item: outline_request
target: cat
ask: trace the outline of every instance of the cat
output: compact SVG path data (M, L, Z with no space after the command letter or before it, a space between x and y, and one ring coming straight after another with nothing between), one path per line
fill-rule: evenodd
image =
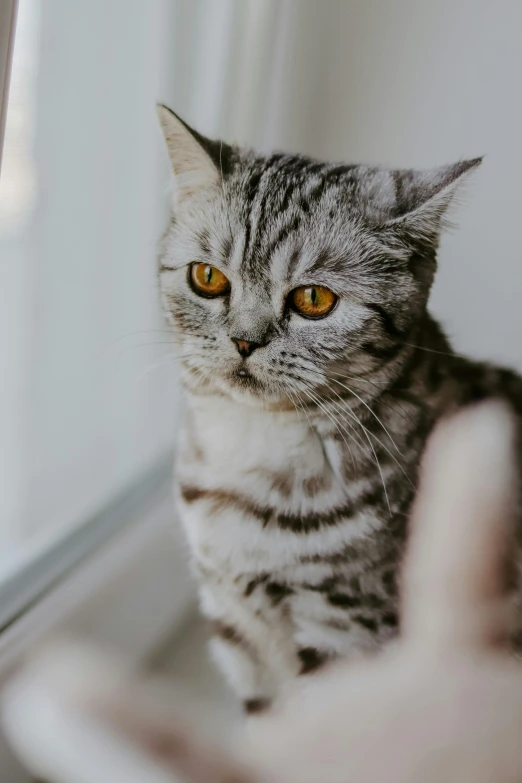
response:
M212 622L212 653L249 715L262 712L296 680L339 658L353 659L373 653L395 637L399 629L398 578L407 536L407 519L417 485L419 464L428 436L437 420L465 405L492 396L503 397L522 417L522 379L512 371L458 357L427 308L439 240L451 201L482 159L468 160L426 171L400 170L321 162L301 155L278 153L266 155L202 137L165 106L157 107L174 175L172 216L161 244L159 274L163 305L177 345L187 399L176 470L176 504L187 535L203 614Z

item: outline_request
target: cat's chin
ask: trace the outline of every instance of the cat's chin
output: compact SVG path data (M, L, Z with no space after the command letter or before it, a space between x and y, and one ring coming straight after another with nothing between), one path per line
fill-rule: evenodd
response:
M271 395L265 383L251 375L244 376L235 374L226 380L226 392L236 401L256 407L264 407L270 399Z
M223 375L218 372L203 380L186 375L183 382L187 391L197 395L217 395L227 397L237 403L259 409L277 411L295 410L295 406L290 400L289 396L269 382L259 378L248 372L240 372L236 371Z
M234 373L226 378L220 385L220 391L224 392L226 395L238 403L266 410L284 410L293 408L288 398L279 390L272 388L270 384L250 374L246 374Z

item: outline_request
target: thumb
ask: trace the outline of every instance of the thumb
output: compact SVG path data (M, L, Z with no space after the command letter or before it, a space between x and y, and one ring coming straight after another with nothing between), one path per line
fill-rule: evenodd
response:
M502 402L488 402L466 409L438 425L429 442L422 466L419 494L413 508L411 537L404 575L403 624L405 636L442 643L481 645L508 640L508 613L501 611L501 602L507 595L512 567L509 556L514 544L514 526L517 490L514 417Z

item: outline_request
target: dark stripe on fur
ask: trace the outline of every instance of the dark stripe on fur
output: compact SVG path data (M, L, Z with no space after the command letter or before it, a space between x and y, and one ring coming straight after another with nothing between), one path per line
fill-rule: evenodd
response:
M402 338L404 337L404 333L396 324L391 314L380 305L375 303L365 303L366 307L376 313L379 317L382 326L389 337L393 339Z
M239 646L245 646L246 642L240 633L232 626L219 620L215 620L212 624L213 631L215 635L231 644Z
M284 584L276 582L270 582L265 586L265 591L271 602L272 606L276 606L285 598L293 594L293 589Z
M351 617L352 621L360 625L369 631L373 633L377 632L377 624L376 620L370 617L365 616L361 615L355 615Z
M397 627L399 623L399 618L397 613L393 611L390 611L383 614L381 618L381 624L390 627Z
M374 342L366 342L361 345L362 350L373 358L383 363L387 362L396 357L398 353L405 347L400 343L396 342L387 346L382 346Z
M324 652L312 647L307 647L299 650L297 654L301 662L301 668L299 674L302 675L306 675L315 672L329 660L330 656Z
M344 632L348 632L352 627L352 623L347 619L330 618L323 623L329 628L339 631Z
M302 585L303 588L314 591L327 593L335 591L338 584L338 577L327 577L322 581L316 584L306 583Z
M295 213L280 229L278 233L264 251L268 259L275 251L292 233L297 231L301 223L301 216Z
M259 585L263 584L270 576L267 574L262 574L258 576L249 580L245 588L244 593L244 597L249 597Z
M322 512L316 512L303 515L278 512L276 508L268 506L263 507L259 506L246 497L234 492L216 489L205 489L184 484L181 488L181 494L184 501L188 503L204 500L212 503L214 512L233 508L254 518L261 522L264 527L271 526L295 533L303 533L316 532L325 527L338 525L352 517L368 504L374 505L383 494L382 488L372 488L355 501L349 501L341 506Z
M388 594L393 596L397 594L397 580L396 571L389 569L383 573L381 578L383 586Z
M335 593L328 595L328 600L331 605L342 608L356 608L361 606L361 596L355 596L342 593Z
M258 714L267 710L270 706L270 700L265 698L258 697L246 700L243 703L244 712L250 715L254 714Z
M210 235L207 229L203 229L198 232L197 237L198 244L201 251L204 255L209 255L211 252Z

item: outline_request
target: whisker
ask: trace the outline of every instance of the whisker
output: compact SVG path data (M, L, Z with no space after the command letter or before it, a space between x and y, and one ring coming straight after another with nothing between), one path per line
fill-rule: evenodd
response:
M354 471L356 471L355 461L353 453L351 447L346 439L343 434L343 430L338 424L333 416L318 398L311 392L309 390L303 389L303 391L309 399L317 405L329 419L334 425L340 434L348 449L353 463ZM348 436L349 434L345 429L344 431Z
M320 408L338 430L339 428L338 424L333 417L333 412L328 410L328 407L326 401L322 401L317 394L314 394L309 386L305 384L304 390L302 387L297 389L298 393L305 393L315 406ZM343 428L347 435L353 440L354 440L364 453L371 457L372 457L372 453L366 449L365 444L353 425L350 421L346 421L352 431L350 434L345 428ZM336 394L335 390L331 389L333 393ZM343 399L337 395L341 400Z
M355 419L356 423L360 425L367 440L372 454L380 475L386 500L390 512L391 514L391 507L382 469L375 449L369 436L369 432L354 414L350 411L345 411ZM349 421L345 420L352 430L355 427ZM339 406L339 403L334 402L335 405ZM366 450L362 447L363 452ZM341 410L344 412L341 406Z
M215 339L201 333L188 331L184 329L183 331L177 330L161 330L143 330L123 335L113 340L100 350L100 356L109 351L115 348L117 343L129 337L150 334L169 335L171 339L162 341L158 340L151 342L139 343L125 347L121 351L128 351L135 347L139 347L153 345L164 345L180 344L183 338L188 337L193 337L197 339L203 339L215 341Z
M160 346L168 346L176 348L176 347L180 348L183 347L181 341L172 340L167 341L154 341L136 344L135 345L127 346L119 350L116 356L117 359L128 352L138 348ZM197 346L196 350L210 350L210 345L203 344Z
M351 414L355 420L359 425L363 431L367 439L369 445L374 457L376 465L378 469L383 487L387 505L391 514L391 507L387 490L383 472L374 446L369 435L368 430L364 427L355 414ZM340 403L335 403L338 405Z
M367 409L372 415L382 428L387 435L397 451L401 456L403 456L394 440L386 427L382 421L373 410L359 395L346 385L336 379L332 379L334 383L337 383L358 399Z
M403 342L402 344L406 346L410 347L430 353L453 358L458 357L466 358L462 354L458 354L453 352L447 352L409 343Z
M118 343L128 338L147 334L170 335L175 336L175 332L167 330L155 329L149 330L142 330L119 336L110 341L100 349L97 358L100 358L117 347Z
M303 407L299 406L294 397L289 389L286 389L285 391L297 412L300 416L300 421L301 419L302 421L301 416L303 412ZM309 419L309 424L311 427L311 423Z
M147 347L164 346L168 346L172 348L175 344L171 341L166 342L148 342L130 346L120 349L116 355L116 359L118 359L125 354L135 349L140 348Z
M379 397L379 403L389 408L392 412L396 413L400 416L412 426L415 426L415 421L411 418L397 400L389 401L382 399L382 392L379 388L377 382L353 376L346 375L329 369L324 371L324 374L316 369L308 366L303 366L303 369L318 373L322 379L326 378L328 374L336 375L344 379L352 380L352 382L370 384L376 387L381 393L381 397ZM388 389L384 392L393 397L393 393ZM387 384L387 382L383 381L383 385ZM302 361L309 361L305 359Z
M310 430L317 440L323 453L326 464L329 466L333 479L340 489L344 489L339 479L327 453L323 442L308 414L307 408L298 399L295 402L292 395L290 398L295 406L298 406L301 411L305 414ZM290 382L291 387L297 394L301 393L302 389L298 389ZM288 388L283 390L288 394Z
M191 373L195 373L205 383L211 376L211 371L204 372L200 367L192 366L182 368L181 374L180 376L182 380Z
M325 384L328 389L340 400L340 403L333 401L331 402L343 411L344 415L350 416L361 428L365 434L377 461L378 462L377 456L373 447L373 443L369 440L370 436L375 439L380 446L385 450L403 474L411 487L415 490L415 486L404 468L387 446L382 441L375 433L365 427L365 426L355 414L350 410L346 404L346 402L336 391ZM400 456L405 457L399 451Z
M351 389L347 385L336 379L332 378L332 381L342 387L360 401L379 424L387 435L393 445L399 454L403 456L387 428L382 421L364 399ZM332 391L333 391L325 380L325 374L314 369L304 367L301 368L320 376L323 380L324 385Z
M173 328L171 329L153 329L141 330L135 331L121 335L117 337L110 341L109 345L112 345L130 337L146 334L175 334L176 330Z
M153 364L145 369L140 375L137 380L137 383L139 383L151 372L163 366L166 366L170 364L173 366L178 366L178 362L184 359L191 358L194 354L189 354L181 355L177 353L170 353L165 356L158 362Z
M382 399L382 396L379 399L380 404L384 405L394 412L399 414L403 419L413 426L415 426L415 422L413 421L412 417L408 415L400 403L395 400L393 402L396 408L392 406L392 403ZM346 375L328 369L328 374L336 375L341 378L349 380L353 382L370 384L378 388L377 382ZM393 394L389 389L385 389L384 393L391 395L393 398ZM379 390L382 395L383 391ZM388 383L383 381L383 384Z
M359 425L367 435L373 437L377 442L388 454L401 471L412 488L415 489L415 486L408 475L406 471L390 450L380 439L376 434L366 428L362 422L358 418L351 410L342 406L341 403L345 403L345 400L337 394L341 402L334 402L334 404L343 409L345 413L355 419ZM333 390L332 390L335 395L337 393Z

